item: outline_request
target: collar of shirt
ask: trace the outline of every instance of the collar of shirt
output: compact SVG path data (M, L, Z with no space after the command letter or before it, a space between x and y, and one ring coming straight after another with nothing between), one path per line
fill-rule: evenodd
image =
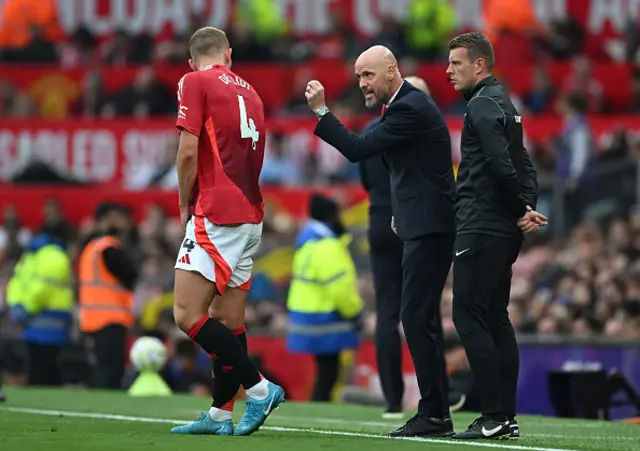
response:
M219 64L213 64L211 65L203 66L203 67L199 69L202 71L209 70L213 68L221 67L221 65Z
M498 84L497 80L492 76L488 76L490 77L485 78L464 93L465 100L471 100L476 93L481 89L486 86L492 86Z
M394 94L390 99L384 106L388 108L392 102L396 97L401 89L404 83L404 80L403 80L400 86L396 91Z

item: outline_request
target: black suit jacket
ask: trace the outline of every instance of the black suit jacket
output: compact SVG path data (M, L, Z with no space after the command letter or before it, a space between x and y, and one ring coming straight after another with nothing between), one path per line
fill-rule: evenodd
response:
M324 115L315 128L315 134L342 153L349 161L356 162L381 153L390 172L392 209L399 237L404 241L410 240L433 233L455 233L454 206L456 191L452 165L450 136L442 114L429 96L405 81L396 97L384 113L378 126L359 136L348 131L331 112Z
M378 154L363 160L359 162L359 168L360 178L362 185L369 194L370 208L370 213L378 210L383 211L390 216L391 204L391 200L390 177L389 170L384 162L382 154ZM380 117L376 117L364 127L363 133L366 133L376 127L380 124Z

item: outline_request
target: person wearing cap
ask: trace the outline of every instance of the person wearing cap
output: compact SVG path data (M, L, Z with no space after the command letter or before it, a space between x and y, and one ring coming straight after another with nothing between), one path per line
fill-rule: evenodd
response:
M291 283L287 301L289 316L286 341L288 352L312 354L318 366L313 397L313 401L330 401L339 375L341 351L358 347L363 302L358 292L356 270L348 249L348 238L340 218L338 204L331 199L320 195L313 195L310 202L309 211L310 218L300 231L296 239Z
M120 236L128 226L128 210L120 205L106 202L99 205L95 213L95 234L90 236L80 254L78 268L79 298L79 326L86 338L86 344L90 347L96 363L93 383L94 387L117 389L122 387L122 379L124 374L126 357L126 339L129 328L134 325L133 306L133 289L138 276L138 272L122 248Z

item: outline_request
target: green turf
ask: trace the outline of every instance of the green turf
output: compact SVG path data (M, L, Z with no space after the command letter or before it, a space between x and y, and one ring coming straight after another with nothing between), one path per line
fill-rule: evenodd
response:
M429 451L469 450L498 449L536 448L541 449L640 451L640 426L580 420L566 420L529 416L519 417L522 438L517 441L489 441L465 443L442 440L432 443L383 439L385 434L402 423L380 419L381 409L349 405L286 403L269 418L264 428L250 437L202 437L169 435L168 431L172 426L171 420L186 421L194 419L200 411L208 409L208 399L185 396L166 398L131 398L121 393L76 390L7 389L8 402L0 406L0 451L46 451L69 450L103 451L134 450L178 451L186 448L190 451L207 450L224 445L226 451L251 449L257 451L300 450L371 451L372 447L384 450L399 449L416 450L428 447ZM470 414L458 414L453 416L457 430L463 430L475 417ZM120 419L87 418L91 413L120 415L134 418ZM236 406L236 421L242 413L242 403ZM52 411L73 412L76 416L55 413L51 415ZM48 411L27 413L23 409L35 409ZM164 423L148 422L158 418ZM374 436L356 436L355 432ZM350 436L338 435L345 433L355 434ZM318 433L326 430L330 435ZM273 430L280 427L286 430Z

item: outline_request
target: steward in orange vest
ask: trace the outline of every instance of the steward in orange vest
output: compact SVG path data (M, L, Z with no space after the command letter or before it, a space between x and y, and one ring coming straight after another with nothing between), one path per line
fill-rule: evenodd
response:
M125 368L126 354L126 339L129 328L134 325L133 306L133 289L138 276L138 272L120 245L119 234L126 230L129 224L128 211L120 205L108 203L98 205L95 215L97 233L91 237L80 253L78 269L80 324L81 330L93 345L92 351L96 361L94 385L99 388L121 388Z

